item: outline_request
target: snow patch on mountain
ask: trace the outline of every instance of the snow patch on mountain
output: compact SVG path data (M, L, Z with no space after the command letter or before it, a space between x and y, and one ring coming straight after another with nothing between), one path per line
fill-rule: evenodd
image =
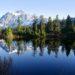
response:
M13 28L17 27L18 23L18 16L20 19L21 25L24 26L31 26L33 23L34 18L38 16L26 14L24 11L20 10L19 11L13 12L8 12L0 18L0 27L4 28L8 28L6 27L11 26ZM38 23L39 23L41 18L38 18Z

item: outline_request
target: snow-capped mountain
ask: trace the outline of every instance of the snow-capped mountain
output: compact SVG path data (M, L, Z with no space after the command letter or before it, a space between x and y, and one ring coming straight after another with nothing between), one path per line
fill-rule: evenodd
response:
M7 13L0 18L0 26L4 28L7 28L9 25L14 28L15 27L17 27L18 23L18 16L20 19L21 25L32 25L34 17L34 16L26 14L26 13L20 10L21 11L11 12L13 13L9 12Z

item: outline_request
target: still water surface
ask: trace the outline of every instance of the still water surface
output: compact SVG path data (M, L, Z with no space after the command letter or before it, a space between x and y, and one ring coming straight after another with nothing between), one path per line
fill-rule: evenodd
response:
M37 40L28 41L20 40L22 41L17 41L13 40L15 41L7 40L9 41L1 40L0 41L0 75L75 75L75 42L71 40L66 41L54 40L47 40L43 39L41 40L37 39Z

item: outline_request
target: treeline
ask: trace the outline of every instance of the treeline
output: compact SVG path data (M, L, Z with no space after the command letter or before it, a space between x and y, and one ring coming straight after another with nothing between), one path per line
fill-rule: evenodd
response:
M8 27L8 28L4 30L4 35L8 37L13 37L14 34L16 37L24 37L28 36L31 37L29 36L34 37L41 37L52 36L59 35L57 36L67 37L72 35L73 37L75 33L75 20L72 20L72 19L68 14L67 19L64 19L60 20L57 14L56 17L53 21L51 17L48 18L48 20L46 19L42 16L40 16L40 21L35 15L35 18L34 18L32 26L25 26L27 25L23 26L22 27L20 20L20 16L18 19L18 26L15 28Z

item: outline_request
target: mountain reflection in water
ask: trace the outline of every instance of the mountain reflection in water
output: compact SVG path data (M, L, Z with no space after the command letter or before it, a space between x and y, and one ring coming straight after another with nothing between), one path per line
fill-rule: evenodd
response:
M38 75L51 75L49 74L54 75L75 75L75 69L74 71L75 65L75 41L73 40L64 40L48 39L33 39L31 40L5 40L7 41L3 40L0 40L0 48L5 51L5 52L9 57L6 58L6 57L0 59L0 75L31 75L29 74L33 75L37 74ZM1 57L3 56L1 55L0 55Z

